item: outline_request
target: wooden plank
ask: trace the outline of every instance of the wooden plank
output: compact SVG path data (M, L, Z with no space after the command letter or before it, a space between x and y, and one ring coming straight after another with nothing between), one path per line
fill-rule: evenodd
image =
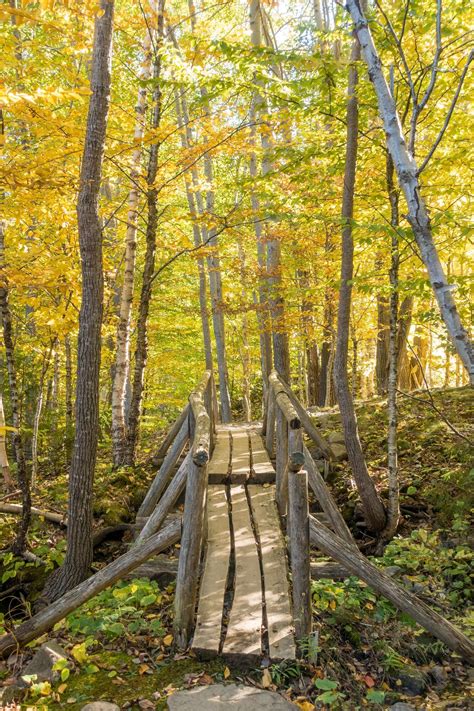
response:
M242 483L246 481L250 475L250 453L248 435L248 429L240 428L235 428L231 430L232 440L232 451L231 474L231 479L232 483Z
M261 656L262 598L261 575L256 542L252 529L250 515L245 488L241 485L231 486L232 517L234 536L235 565L234 596L223 650L223 654L241 659Z
M228 429L218 428L217 433L216 441L211 460L208 467L209 483L213 484L222 483L228 477L230 469L230 438Z
M269 641L269 653L272 660L295 658L295 646L288 580L288 569L285 548L285 543L281 528L275 500L275 487L263 487L256 485L248 485L254 522L260 542L264 579L266 610Z
M272 482L275 480L275 471L265 448L262 438L254 432L250 432L251 458L252 463L251 468L252 480L259 483Z
M224 598L227 580L231 547L228 505L224 486L208 486L208 529L207 546L204 570L201 582L196 627L192 647L202 655L218 655L221 635Z

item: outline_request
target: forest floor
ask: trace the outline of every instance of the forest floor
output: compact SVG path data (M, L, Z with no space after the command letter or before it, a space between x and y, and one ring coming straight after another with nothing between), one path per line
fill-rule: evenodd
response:
M69 654L67 664L57 670L54 681L32 684L21 708L79 709L89 701L105 699L130 709L165 709L167 696L177 689L226 681L240 681L279 691L304 709L386 709L400 700L418 709L447 711L473 708L473 673L454 655L354 577L344 581L322 580L313 582L314 627L319 630L319 650L317 663L288 662L263 668L237 668L219 659L204 663L190 655L174 654L171 629L174 582L165 576L157 582L143 579L124 581L96 597L56 626L52 635ZM469 535L469 525L474 506L472 452L467 441L458 436L429 404L401 397L399 437L402 519L399 533L375 562L469 634L474 632L473 597L473 537ZM13 559L9 554L0 557L0 621L25 614L49 571L64 556L64 529L35 519L31 535L32 548L48 565L38 566ZM104 441L97 470L95 513L98 528L122 521L131 521L154 471L145 465L133 471L110 472L108 443ZM360 432L371 473L383 489L386 473L386 406L381 400L357 405ZM67 487L59 456L51 444L51 452L43 448L39 490L34 497L36 507L65 512ZM466 388L433 392L434 404L454 427L472 440L474 433L473 392ZM373 541L363 527L347 463L340 463L329 478L345 516L365 552L370 554ZM34 650L30 648L0 664L0 684L8 686ZM97 569L123 551L123 541L107 541L96 550ZM340 429L336 413L316 418L326 433ZM14 517L1 515L0 540L8 541L15 523ZM175 559L178 546L167 553ZM414 397L426 400L426 394L414 393Z

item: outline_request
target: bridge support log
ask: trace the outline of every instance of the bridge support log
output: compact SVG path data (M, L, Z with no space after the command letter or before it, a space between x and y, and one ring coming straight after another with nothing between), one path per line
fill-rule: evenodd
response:
M275 418L276 414L275 410L276 404L272 388L268 388L267 393L267 409L266 416L265 439L265 443L266 449L269 454L270 458L272 458L274 453L275 423Z
M358 552L345 541L311 516L309 516L312 539L321 551L343 565L350 573L360 578L378 593L384 596L393 603L395 607L409 615L426 630L446 644L449 648L456 652L470 664L474 665L474 643L455 626L379 569Z
M288 477L288 532L293 590L293 611L295 627L295 637L298 644L311 633L312 625L310 577L310 550L309 527L308 488L306 471L301 469L297 471L290 471Z
M189 403L184 408L165 436L165 437L159 448L153 457L153 463L155 466L159 466L163 460L168 450L181 428L183 422L187 421L189 412Z
M116 582L122 579L130 572L149 559L167 548L179 540L181 526L180 521L176 520L167 526L163 530L151 537L142 545L134 547L101 570L75 587L43 610L15 628L13 632L0 636L0 658L39 637L48 631L57 623L85 602Z

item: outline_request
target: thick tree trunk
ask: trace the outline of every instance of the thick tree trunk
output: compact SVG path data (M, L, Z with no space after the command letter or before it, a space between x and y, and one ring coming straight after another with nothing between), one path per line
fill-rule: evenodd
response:
M8 283L3 275L0 286L0 308L2 320L6 364L8 375L11 412L12 410L13 444L17 469L17 480L22 496L22 516L16 531L16 536L12 546L13 552L17 555L21 555L25 552L27 545L27 536L31 518L31 495L28 471L26 466L23 439L21 434L20 405L18 389L11 311L9 301ZM0 265L4 268L4 249L5 223L0 220Z
M127 445L124 462L130 466L135 464L144 386L144 378L148 352L148 320L152 294L153 281L155 270L156 248L156 235L158 223L158 190L154 185L156 178L160 143L156 141L150 145L147 174L147 216L145 261L143 271L136 330L136 343L134 357L133 380L127 426ZM157 130L161 121L161 90L160 86L161 66L161 56L160 49L163 39L164 15L164 8L165 0L158 0L158 19L155 54L153 66L153 78L154 84L152 117L151 128Z
M101 348L101 331L103 307L102 228L98 210L98 202L110 96L113 16L114 7L113 0L102 0L103 14L97 18L95 24L91 79L91 89L77 207L78 225L82 272L82 298L79 321L75 418L76 429L69 484L67 552L64 564L48 579L43 595L50 600L57 599L88 576L92 559L92 494L97 447L99 406L99 379Z
M448 283L442 267L433 237L431 225L425 203L421 194L417 163L408 150L395 103L382 70L382 64L376 48L365 16L357 0L347 0L346 7L350 13L355 24L355 29L377 96L380 114L383 120L388 147L408 208L408 219L410 223L439 306L440 312L452 342L468 373L472 384L474 384L474 349L460 318L452 293L453 286Z
M341 282L339 297L336 350L334 364L334 385L339 406L349 460L360 496L368 526L375 531L381 531L385 524L385 511L374 484L368 472L359 437L355 410L350 390L347 370L349 329L353 272L353 247L352 226L358 138L358 103L356 92L358 78L356 64L360 57L359 43L354 39L350 65L347 110L347 139L342 212L342 249Z
M130 341L131 319L134 286L137 243L137 229L139 202L139 189L138 182L140 178L142 158L142 143L145 130L147 101L147 82L150 78L152 67L152 42L149 16L146 17L147 27L142 49L143 55L139 77L140 82L136 107L136 120L133 139L136 146L131 159L130 179L132 184L128 198L128 209L125 242L124 277L120 295L119 318L117 328L116 350L114 374L112 389L112 445L114 466L119 467L128 463L129 441L127 435L126 393L130 367Z

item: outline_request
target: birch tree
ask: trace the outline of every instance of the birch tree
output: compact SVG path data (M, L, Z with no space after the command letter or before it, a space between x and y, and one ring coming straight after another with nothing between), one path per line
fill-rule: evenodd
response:
M355 24L355 30L377 97L380 116L383 121L388 150L392 159L399 183L407 204L409 221L423 262L426 268L438 305L440 313L452 342L468 373L471 383L474 384L474 353L473 346L463 325L452 292L454 287L447 281L434 240L432 228L425 201L422 195L419 176L442 138L444 126L424 161L419 166L407 144L396 105L383 72L382 63L374 42L366 17L357 0L347 0L346 6ZM474 57L472 50L466 62L461 79L446 118L452 113L469 65ZM410 143L412 148L414 144L414 131L412 127Z
M145 128L145 118L147 102L147 89L146 82L150 79L152 67L151 13L149 9L145 17L147 26L142 48L142 62L139 75L140 83L136 107L136 121L133 139L136 146L131 158L130 179L132 186L129 193L125 249L123 284L120 295L119 315L117 331L115 364L112 391L112 428L113 460L114 466L119 467L126 463L128 444L125 404L127 383L130 369L130 337L137 243L137 227L140 192L140 180L143 150L142 145Z

